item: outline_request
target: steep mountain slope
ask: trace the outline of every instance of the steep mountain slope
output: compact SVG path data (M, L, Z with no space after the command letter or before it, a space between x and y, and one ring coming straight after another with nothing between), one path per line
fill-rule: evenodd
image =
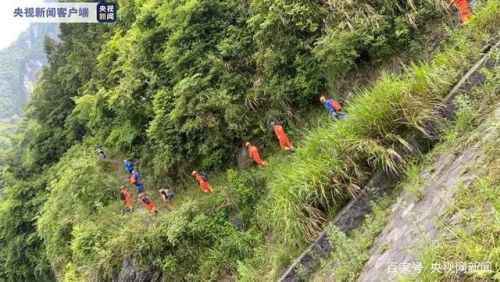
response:
M18 39L7 48L0 50L0 156L4 156L7 149L12 145L11 139L22 114L23 109L27 104L37 79L43 66L47 63L44 45L45 39L48 37L54 39L57 37L58 27L54 24L32 24L26 31L19 35ZM0 160L0 169L4 161Z
M18 38L18 39L7 48L0 51L0 121L15 117L21 115L23 107L27 104L28 100L40 71L47 61L44 48L45 37L57 38L57 25L53 24L33 24L24 32Z
M498 261L495 256L499 247L495 232L488 234L482 232L495 228L495 219L499 212L496 198L498 181L498 136L500 132L498 119L500 111L498 107L500 66L498 44L459 82L452 92L449 109L455 108L452 121L447 124L437 146L408 169L404 181L380 204L378 200L371 203L376 212L368 216L365 224L349 233L341 229L329 229L331 257L325 260L321 269L314 277L314 281L398 281L402 279L421 281L431 281L479 279L493 279L498 277ZM478 204L471 199L482 199L481 208L472 208ZM453 247L456 243L462 247Z
M422 175L423 187L418 187L420 196L415 197L415 192L410 191L401 196L397 204L392 207L393 213L388 223L374 244L373 253L360 275L359 281L397 281L397 276L412 274L417 272L422 263L419 259L419 252L436 240L439 231L438 220L452 204L454 196L460 186L471 187L484 173L488 174L490 164L487 160L484 149L488 146L499 146L495 142L499 140L500 128L498 127L500 115L500 107L494 113L491 119L486 121L483 127L476 132L484 137L460 151L452 150L452 152L441 155L431 169ZM408 265L411 269L404 269ZM467 258L463 258L465 264Z
M436 242L439 234L445 232L439 223L446 211L453 207L454 199L461 189L473 189L478 180L488 175L494 175L497 168L492 164L499 160L493 148L498 147L500 138L500 104L493 104L489 108L494 110L490 113L483 111L484 117L480 126L472 132L464 132L464 136L457 137L454 143L448 141L448 148L440 147L438 152L434 153L436 157L435 162L420 175L421 182L418 187L403 193L396 204L391 208L393 213L387 225L375 242L371 252L371 256L360 275L359 281L395 281L398 276L416 274L423 265L420 257L422 250ZM498 89L491 88L480 92L476 97L479 101L474 105L467 105L472 108L462 110L478 111L478 106L486 100L494 101L498 99ZM490 263L494 274L498 269L495 260L492 256L489 261L470 261L470 258L463 257L461 261L436 261L443 266L447 263ZM493 68L494 75L488 83L494 83L498 78L500 67ZM500 66L500 61L493 61L494 65ZM454 272L450 268L451 275L461 275ZM472 118L478 115L473 113L467 118ZM471 130L474 121L463 121L471 123ZM406 264L411 269L403 269ZM499 51L494 52L498 55Z
M61 25L60 41L47 46L49 64L44 69L28 109L22 135L7 160L4 195L0 204L0 279L12 281L140 281L275 280L290 261L347 202L376 170L401 171L408 162L404 157L411 148L406 138L413 136L428 142L432 137L426 124L433 116L431 111L497 29L499 1L488 0L468 27L457 30L448 18L447 1L307 1L122 0L117 24ZM118 171L117 163L97 158L94 147L99 144L104 147L110 160L141 158L136 168L142 173L148 195L160 206L157 190L168 186L178 193L171 209L162 204L157 216L150 216L138 202L133 212L123 213L118 187L129 184ZM434 59L377 76L368 88L352 89L354 94L340 93L357 71L396 56L418 59L422 53L432 53ZM270 164L264 168L236 169L233 165L242 143L249 140L257 144ZM316 101L322 90L337 98L353 96L345 100L349 118L338 122L329 120ZM276 141L267 128L272 119L283 120L297 147L296 154L275 151ZM214 193L201 193L189 176L193 169L209 171ZM429 34L429 23L437 23L446 40L430 47L422 39Z

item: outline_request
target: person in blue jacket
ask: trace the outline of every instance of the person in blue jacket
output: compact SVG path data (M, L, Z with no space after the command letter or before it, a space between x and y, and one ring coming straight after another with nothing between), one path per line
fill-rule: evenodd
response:
M345 114L342 112L342 108L341 104L337 101L331 98L328 98L324 95L320 97L321 104L322 103L323 104L325 108L333 119L341 119L345 118Z
M140 183L135 184L138 195L142 195L144 192L144 185L141 181Z
M124 168L127 173L131 174L134 170L134 162L133 162L129 160L125 160L123 161L124 163Z

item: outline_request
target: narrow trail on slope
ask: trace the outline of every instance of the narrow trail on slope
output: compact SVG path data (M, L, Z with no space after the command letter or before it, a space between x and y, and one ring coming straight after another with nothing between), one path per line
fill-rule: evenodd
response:
M392 188L397 181L396 177L381 172L374 175L371 181L366 185L365 189L367 193L361 197L354 199L338 213L334 220L330 224L336 226L341 232L347 232L356 228L361 224L365 216L371 212L370 201L381 197L386 190ZM334 249L326 231L323 231L315 241L297 258L293 262L285 271L279 280L288 282L295 281L301 281L311 273L316 266L320 263L321 259L327 257ZM482 84L483 80L474 76L477 72L485 63L493 52L495 50L500 47L500 41L495 41L486 45L481 51L483 55L461 78L454 86L443 100L442 104L445 106L445 111L444 116L451 117L454 111L453 100L461 89L467 89L474 85Z

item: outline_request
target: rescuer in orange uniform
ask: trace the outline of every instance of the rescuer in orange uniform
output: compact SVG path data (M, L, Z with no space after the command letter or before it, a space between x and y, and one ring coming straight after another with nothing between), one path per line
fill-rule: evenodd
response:
M452 0L452 2L456 7L458 10L461 22L463 23L467 23L472 15L472 13L469 1L467 0Z
M206 193L210 193L214 191L213 190L210 184L209 184L207 176L203 174L196 171L193 171L191 175L194 177L202 191Z
M292 151L295 149L294 148L285 131L281 122L273 122L275 121L271 122L271 125L276 136L278 138L279 144L282 150L288 151Z
M263 160L262 159L259 152L257 147L253 145L248 142L246 142L245 144L245 148L246 146L249 157L259 166L266 166L267 164L267 162Z
M153 215L157 214L158 211L156 206L152 200L144 193L140 196L139 200L140 199L146 209Z
M120 196L125 206L125 210L127 211L131 211L133 208L133 198L129 191L127 186L122 186L120 189Z

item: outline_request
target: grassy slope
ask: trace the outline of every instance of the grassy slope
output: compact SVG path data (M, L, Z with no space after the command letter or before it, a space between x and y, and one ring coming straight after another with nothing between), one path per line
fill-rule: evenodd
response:
M459 108L457 112L457 118L447 126L442 142L435 147L432 151L410 166L405 173L405 179L393 193L392 195L374 204L374 211L360 228L349 234L331 230L331 239L337 247L332 256L324 261L321 268L313 277L312 281L331 281L334 276L336 281L353 281L357 279L359 272L369 257L369 251L377 236L384 227L391 212L391 204L396 202L401 190L409 191L419 199L422 195L422 172L431 169L434 162L441 154L459 151L475 136L482 133L474 129L481 123L484 118L490 116L498 98L498 81L500 74L498 66L495 71L489 74L487 84L477 88L467 95L459 96ZM481 208L462 219L468 222L472 219L475 232L471 234L467 232L460 226L453 231L454 236L446 238L439 244L424 251L421 258L424 263L424 270L414 281L436 281L457 278L450 275L432 273L431 269L432 263L441 263L462 260L470 263L472 258L477 261L493 258L499 247L498 240L492 235L495 231L495 219L498 215L498 201L494 199L498 193L495 188L498 183L498 166L493 162L498 162L498 152L493 151L488 155L492 156L491 164L485 167L489 175L474 185L478 188L467 189L463 187L457 197L457 202L450 207L449 218L456 213L463 213L478 202L484 203L488 202L497 209ZM485 278L484 273L479 273L473 278ZM489 144L492 149L498 148L497 144ZM488 235L484 230L492 230ZM445 225L445 230L451 227Z
M416 60L428 60L432 55L434 50L423 49L419 50L420 54L411 54L401 53L388 62L383 62L376 66L366 65L360 67L347 76L351 78L339 83L338 88L352 96L354 92L360 92L360 88L365 88L373 83L385 73L389 72L396 73L403 71L400 65ZM306 137L312 130L330 122L322 107L319 103L305 110L301 115L301 119L295 119L293 124L289 124L287 128L287 132L296 147L301 147ZM256 168L252 168L246 169L246 172L257 177L262 177L268 180L272 180L277 171L284 169L281 167L287 165L292 156L288 153L280 152L278 147L272 148L264 148L263 153L264 157L270 164L265 170ZM173 187L178 192L173 203L174 206L179 206L186 202L203 197L209 197L209 195L200 194L200 190L188 176L188 181L181 187ZM231 184L228 178L227 171L210 172L210 183L219 190L231 189ZM447 33L442 29L445 27L436 25L429 29L434 33L432 37L426 38L427 42L422 42L423 47L431 43L430 41L443 40L444 35L438 33ZM154 184L149 177L148 178L147 169L143 175L147 184L147 189L151 191L155 191L165 187L163 184ZM120 160L126 156L120 156L112 155L110 159ZM121 167L116 167L109 171L116 173L117 169L121 170ZM153 193L152 197L159 202L159 196ZM353 97L343 97L349 101ZM122 182L124 175L120 173ZM440 32L435 32L437 28ZM89 139L89 143L94 144ZM335 95L343 95L338 93Z
M329 203L329 209L338 209L343 203L342 199L348 197L348 192L354 191L373 170L381 168L398 172L405 163L400 157L401 147L406 147L404 136L410 132L425 131L424 123L428 118L433 107L447 92L450 87L470 64L478 58L480 50L491 34L487 32L473 32L481 22L477 21L465 28L463 33L458 33L450 47L429 63L411 67L406 75L399 77L388 75L380 80L373 88L356 97L347 108L350 118L344 122L334 123L326 123L310 132L289 165L294 168L292 172L284 170L274 178L269 185L271 190L269 214L273 220L272 225L279 228L281 234L286 234L284 240L293 244L309 235L318 229L320 223L313 220L315 215L321 216L321 209ZM480 20L489 21L490 25L498 24L498 12L490 7Z
M331 213L340 208L349 196L349 192L357 189L374 169L381 168L400 171L405 165L405 161L399 158L399 151L406 146L404 139L409 132L417 133L422 130L423 121L427 119L432 108L447 92L460 76L479 56L479 51L488 39L496 33L495 27L499 24L499 4L489 0L488 6L480 11L478 16L467 26L455 33L449 45L429 63L410 67L407 74L398 77L389 75L380 80L373 88L356 97L347 108L351 118L343 122L333 124L325 123L308 133L302 145L297 152L268 184L271 193L257 212L262 212L261 220L274 235L262 249L256 252L262 256L275 258L266 264L266 259L256 260L241 268L246 276L261 277L267 270L260 270L263 264L275 271L289 258L288 250L301 245L306 238L310 238L322 227L323 219L322 208Z

